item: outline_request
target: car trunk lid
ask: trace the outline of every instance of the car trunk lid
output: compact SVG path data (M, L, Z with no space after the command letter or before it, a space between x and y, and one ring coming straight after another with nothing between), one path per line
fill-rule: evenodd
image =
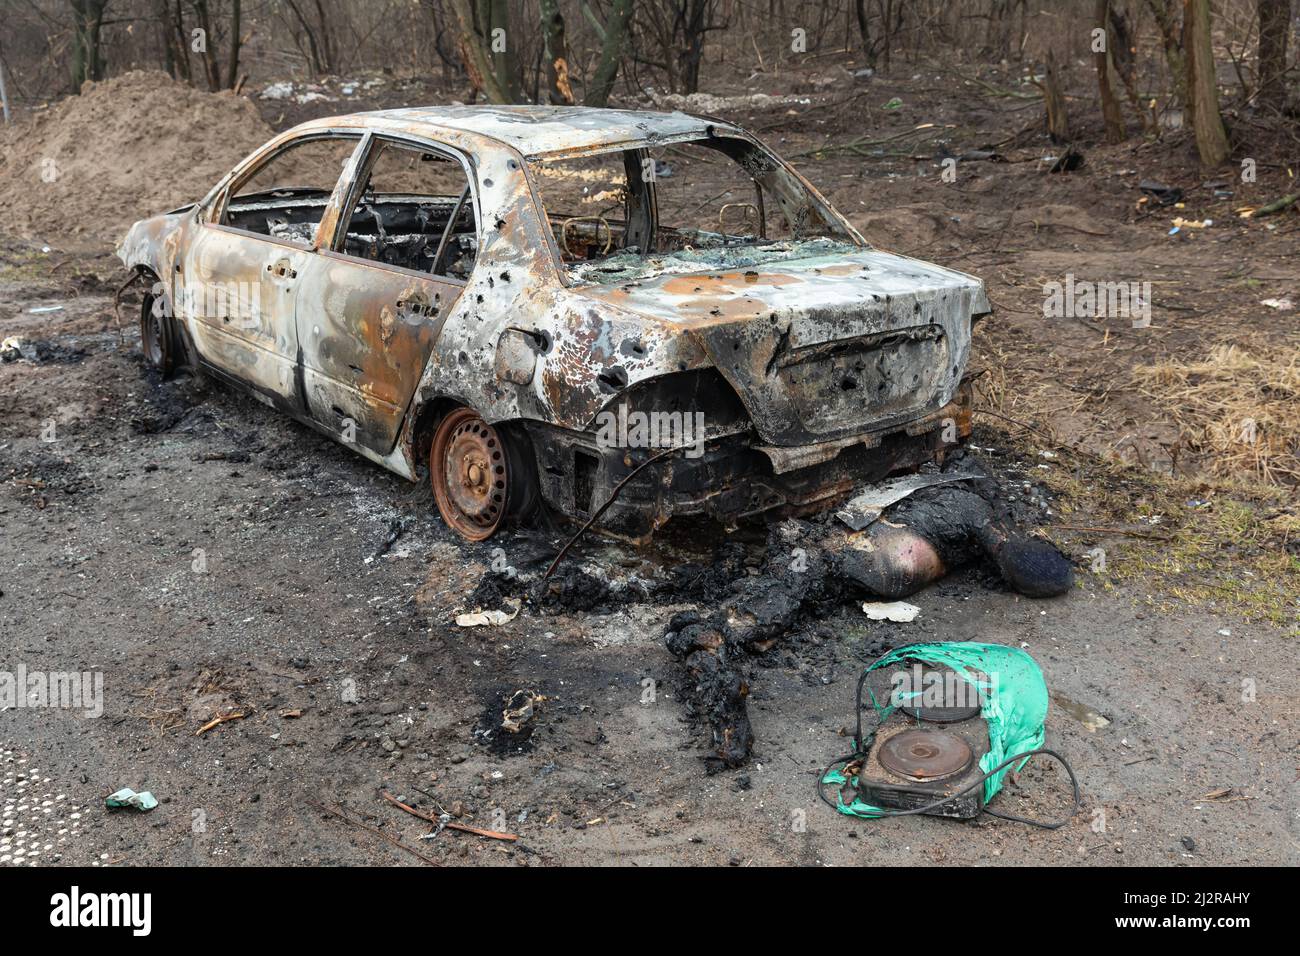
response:
M583 293L678 327L698 337L721 373L737 391L763 440L775 445L803 445L886 428L934 412L949 402L962 378L969 352L971 317L990 310L981 282L974 277L905 257L872 250L702 271L643 272L618 283L585 287Z

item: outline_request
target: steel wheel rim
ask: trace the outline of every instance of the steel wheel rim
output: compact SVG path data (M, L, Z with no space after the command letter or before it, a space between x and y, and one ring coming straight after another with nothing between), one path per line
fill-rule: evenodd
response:
M154 366L161 367L163 363L163 350L162 339L163 331L161 318L151 312L145 322L146 334L144 344L144 348L147 360Z
M469 540L480 541L490 537L503 523L509 504L510 471L506 446L497 430L470 409L456 409L439 424L430 453L429 467L431 484L439 510L445 522L458 533Z

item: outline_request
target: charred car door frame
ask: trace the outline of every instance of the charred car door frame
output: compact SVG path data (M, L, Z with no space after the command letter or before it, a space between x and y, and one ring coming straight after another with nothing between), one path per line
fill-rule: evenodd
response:
M350 254L345 244L350 223L356 215L369 174L384 149L392 147L427 153L456 163L464 174L470 197L465 204L473 218L476 243L482 239L475 173L467 159L454 148L430 139L376 132L368 136L351 169L352 178L339 200L329 235L318 233L317 248L299 284L297 306L298 336L307 413L325 430L375 455L388 456L398 441L409 408L444 323L466 288L466 281Z
M276 139L241 163L212 193L197 216L197 230L178 271L182 288L177 312L186 325L204 366L222 378L241 386L261 400L300 418L307 413L300 382L301 351L296 320L298 276L310 263L326 229L333 229L337 196L351 180L351 172L369 134L353 129L333 129ZM236 190L289 150L314 140L355 140L351 155L339 171L309 246L228 224L228 210ZM240 303L234 316L229 308L213 310L205 304L222 297Z

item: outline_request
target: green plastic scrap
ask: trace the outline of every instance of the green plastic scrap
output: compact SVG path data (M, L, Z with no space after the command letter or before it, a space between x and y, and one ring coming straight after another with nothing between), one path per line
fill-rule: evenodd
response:
M1019 648L973 642L917 644L899 648L885 655L868 667L868 671L905 661L914 661L945 666L960 674L980 690L981 716L987 724L990 748L978 764L985 774L1009 758L1042 747L1049 702L1048 690L1040 668L1031 656ZM842 762L835 765L822 777L822 783L837 786L836 808L842 813L870 819L890 815L888 811L869 805L856 796L846 804L840 791L848 783L857 784L840 771ZM986 805L1000 789L1006 774L1023 767L1027 759L1014 766L1010 765L988 778L983 785L983 801ZM894 708L875 701L873 693L873 703L879 722L887 718Z
M138 793L129 788L124 788L105 798L106 808L110 810L128 808L141 812L146 812L155 808L159 803L152 793L147 791Z

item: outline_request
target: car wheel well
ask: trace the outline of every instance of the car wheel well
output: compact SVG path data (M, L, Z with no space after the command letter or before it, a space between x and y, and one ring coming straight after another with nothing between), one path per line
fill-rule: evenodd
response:
M411 433L412 437L412 458L420 466L427 462L437 424L449 413L464 404L448 397L438 397L425 402L417 411Z

